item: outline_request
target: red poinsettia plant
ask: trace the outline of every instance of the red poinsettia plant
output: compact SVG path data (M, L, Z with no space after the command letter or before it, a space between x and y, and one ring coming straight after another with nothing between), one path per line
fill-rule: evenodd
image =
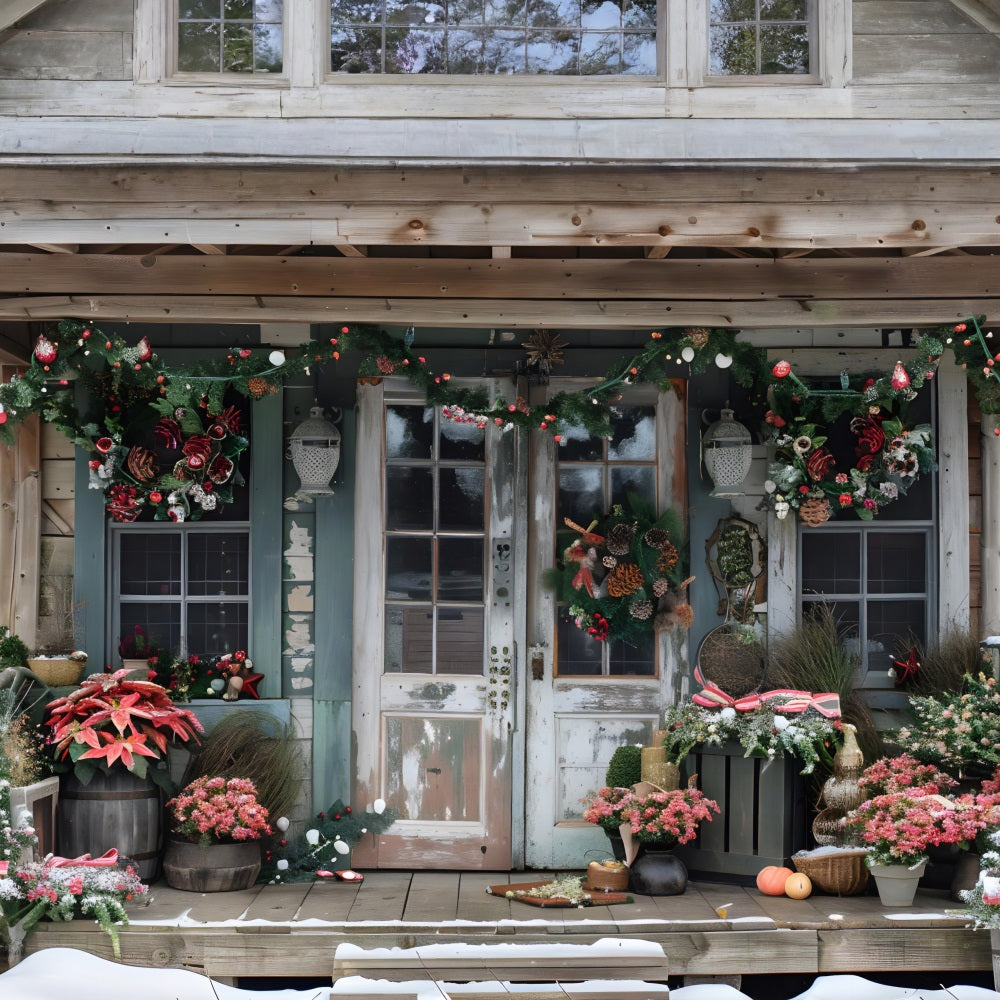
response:
M171 815L171 830L175 835L206 847L215 842L257 840L272 833L268 820L268 810L258 802L256 786L250 779L236 777L204 776L191 781L180 793L165 804Z
M171 741L184 743L196 738L204 728L192 712L175 704L164 687L150 681L129 679L125 669L112 673L95 674L88 677L68 696L57 699L46 706L45 723L50 730L46 741L54 748L56 770L72 771L83 784L89 783L97 769L109 774L112 768L123 767L141 778L150 777L159 784L169 786L169 779L164 769L148 767L149 762L163 760Z

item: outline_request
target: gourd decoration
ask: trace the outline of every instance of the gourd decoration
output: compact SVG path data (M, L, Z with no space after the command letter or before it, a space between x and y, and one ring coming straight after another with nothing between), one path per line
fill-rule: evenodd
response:
M812 888L811 880L804 873L798 872L793 874L786 880L784 888L784 894L793 899L805 899L811 894Z
M756 879L756 886L761 893L772 896L780 896L785 895L785 887L789 878L795 874L790 868L776 866L767 866L761 870Z

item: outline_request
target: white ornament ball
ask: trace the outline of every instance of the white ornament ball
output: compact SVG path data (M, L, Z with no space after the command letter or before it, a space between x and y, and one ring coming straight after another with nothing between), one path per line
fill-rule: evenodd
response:
M785 729L789 726L789 720L782 715L776 714L773 719L773 725L774 729L781 731Z
M335 850L340 854L345 855L350 853L350 846L344 841L338 839L333 845Z
M282 816L276 819L275 824L279 831L283 832L287 831L290 825L289 818Z
M690 346L685 346L681 352L681 357L684 361L689 363L693 361L695 356L695 350Z
M289 861L285 859L281 859L277 861L276 866L279 871L286 871L289 866Z
M732 356L727 355L721 352L718 352L715 358L716 365L721 369L726 369L733 364L733 360Z
M720 711L720 718L727 720L733 720L736 716L736 711L732 706L727 706Z
M319 830L314 828L306 831L305 835L307 842L312 846L319 844L320 834Z
M386 804L383 798L379 798L374 801L372 808L375 813L380 815L386 810Z
M283 351L279 350L274 350L269 355L269 362L274 366L280 366L285 363L286 357Z

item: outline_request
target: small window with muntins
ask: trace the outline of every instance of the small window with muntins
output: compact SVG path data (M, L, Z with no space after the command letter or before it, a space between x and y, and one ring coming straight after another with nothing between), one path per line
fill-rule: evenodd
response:
M277 74L282 72L283 25L284 7L283 0L177 0L177 68L179 72L202 73Z

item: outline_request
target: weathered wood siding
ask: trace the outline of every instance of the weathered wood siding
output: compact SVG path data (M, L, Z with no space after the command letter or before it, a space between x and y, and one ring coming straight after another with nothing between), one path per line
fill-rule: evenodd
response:
M1000 111L1000 37L965 14L953 0L854 0L851 11L853 72L845 87L787 84L777 87L743 86L688 86L688 79L659 81L506 78L501 82L478 78L473 84L476 115L512 118L747 117L967 118L996 116ZM30 113L73 115L331 117L467 117L470 87L444 78L385 78L372 82L352 76L327 83L313 65L290 69L291 82L263 86L220 79L221 88L201 85L133 86L134 77L145 78L151 64L154 85L162 55L145 53L140 37L163 29L136 21L131 0L50 0L0 35L0 107L18 97L29 100ZM288 31L290 44L310 44L325 22L319 17L316 25L298 23ZM684 48L683 42L668 36L666 47L671 60ZM74 89L50 87L55 82L76 81ZM36 82L36 88L9 88L14 83Z

